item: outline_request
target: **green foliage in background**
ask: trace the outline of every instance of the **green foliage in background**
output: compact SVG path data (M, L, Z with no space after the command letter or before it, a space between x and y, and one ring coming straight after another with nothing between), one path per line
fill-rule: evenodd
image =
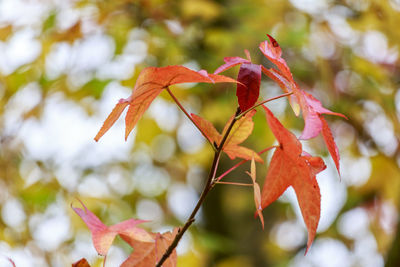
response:
M339 187L345 188L344 203L338 203L338 212L329 228L319 233L309 255L303 258L306 238L300 236L306 230L296 224L296 215L289 200L285 198L264 211L265 231L253 217L252 191L225 185L214 189L204 204L200 221L191 230L185 242L189 245L178 258L178 266L295 266L301 262L312 263L318 255L335 255L337 247L348 254L348 266L381 266L365 264L374 260L389 267L400 266L399 250L400 242L400 146L400 88L399 83L400 1L347 0L343 1L293 1L184 0L174 1L152 0L130 0L88 1L37 3L42 9L36 20L28 23L6 18L0 24L0 52L0 108L0 251L25 250L41 266L65 266L83 257L90 259L93 267L102 265L91 246L89 232L68 206L78 197L106 223L110 224L143 214L142 207L149 207L146 215L161 214L149 228L154 230L181 225L183 221L171 206L172 195L182 191L199 192L214 152L204 145L194 152L186 151L178 139L186 118L177 115L177 126L168 128L149 111L139 123L135 134L126 144L121 156L111 156L101 164L85 164L66 158L32 156L27 148L36 142L43 145L36 149L51 150L45 143L50 136L32 137L28 125L45 121L49 102L68 113L79 113L84 123L58 118L65 129L93 125L80 131L80 138L74 136L58 141L63 149L82 144L76 140L87 139L89 144L110 109L98 111L105 97L112 103L129 95L129 90L109 90L117 85L132 88L140 71L147 66L183 65L212 72L222 63L225 56L244 56L244 49L249 49L255 63L266 63L257 46L269 33L278 41L284 52L284 56L299 86L316 95L327 108L345 114L350 120L330 120L341 154L342 175ZM211 87L199 84L192 87L174 86L174 93L187 107L211 121L220 129L235 110L234 85L226 84ZM31 31L35 44L27 47L31 52L40 47L32 59L13 65L3 58L14 55L8 47L23 31ZM56 217L69 223L61 242L49 247L41 245L40 225ZM362 236L352 236L341 229L351 214L367 215L367 226ZM248 146L263 147L273 142L273 136L267 128L259 126L247 142ZM290 109L283 104L275 107L280 113L280 120L299 133L303 126L303 121L294 117ZM146 190L145 171L139 171L141 166L149 166L162 177L160 186L152 184L153 191ZM282 245L280 237L286 229L296 229L302 242ZM269 97L279 94L279 89L264 78L261 93ZM321 139L307 143L308 148L329 159ZM19 94L31 86L38 92L34 102L28 95L21 104ZM167 115L175 112L168 94L164 92L161 96ZM102 54L91 54L90 45L98 52L97 39L109 44ZM337 244L332 253L323 254L322 242ZM364 251L365 260L358 257L365 240L374 248ZM81 156L93 157L85 143L79 150ZM265 124L263 114L255 114L256 125ZM231 174L235 179L247 169L246 165ZM65 49L64 60L55 57L57 49ZM231 167L228 159L222 159L221 170ZM8 210L13 205L24 214L14 214ZM331 161L328 169L336 179L334 165ZM223 74L236 77L237 68ZM91 64L103 57L107 58L98 66ZM120 241L120 253L129 253ZM259 168L258 176L265 176L265 168ZM90 194L82 185L86 185L96 193ZM86 63L80 52L90 56Z

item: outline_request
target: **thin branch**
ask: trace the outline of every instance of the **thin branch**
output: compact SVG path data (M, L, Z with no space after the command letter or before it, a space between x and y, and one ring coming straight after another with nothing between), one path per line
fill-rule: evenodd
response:
M193 124L201 133L213 148L215 152L217 149L215 145L209 140L207 136L199 126L195 123L193 119L190 115L182 105L172 92L169 87L166 87L166 89L169 94L181 110L189 119Z
M253 186L253 184L240 183L232 182L218 182L217 180L216 184L223 184L230 185L245 186Z
M203 203L209 191L213 188L217 169L219 164L219 160L221 155L222 149L237 119L234 117L226 132L223 137L221 142L216 149L211 169L210 170L207 181L205 185L198 201L196 205L191 214L182 228L180 228L177 234L174 239L165 252L160 260L155 267L161 267L164 262L166 261L178 244L184 234L191 225L195 220L195 216ZM234 115L237 116L240 112L239 107ZM172 94L167 87L167 90L175 100L176 98ZM186 115L188 113L184 111ZM176 99L177 104L178 103Z
M293 92L289 92L289 93L282 94L268 99L261 102L257 104L256 104L250 108L236 116L237 118L238 119L257 107L262 105L268 102L284 97L288 96L293 94Z
M216 182L217 180L218 184L220 180L234 170L248 161L250 160L242 160L226 171L223 174L216 178ZM257 153L259 155L260 155L270 150L271 149L278 147L276 146L272 146L264 149Z

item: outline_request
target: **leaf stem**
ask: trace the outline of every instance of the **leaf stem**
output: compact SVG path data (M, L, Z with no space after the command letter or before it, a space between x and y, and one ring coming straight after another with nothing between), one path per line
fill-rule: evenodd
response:
M261 102L257 104L256 104L250 108L236 116L237 118L238 119L259 106L271 101L284 97L288 96L293 94L293 92L287 92L289 93L282 94L268 99Z
M217 181L216 184L222 184L231 185L246 186L253 186L253 184L240 183L232 182L223 182Z
M180 228L177 234L174 239L165 252L160 260L155 267L161 267L164 262L166 261L178 244L184 234L191 225L195 220L195 217L210 190L214 187L216 181L215 177L223 147L237 119L234 117L222 139L221 143L217 146L212 145L215 149L214 157L211 168L209 172L208 178L198 201L196 205L191 214L182 228ZM181 107L178 103L175 97L173 96L168 87L167 86L167 90L177 103ZM234 115L237 116L240 112L239 107ZM188 115L182 107L181 109Z
M219 184L220 183L219 181L224 177L234 170L248 161L250 160L242 160L226 171L223 174L216 178L216 180ZM276 146L272 146L264 149L259 152L258 151L258 155L260 155L270 150L271 149L278 147Z
M190 115L182 105L172 92L168 86L165 88L169 94L181 110L189 119L194 125L201 133L212 147L214 151L217 151L217 147L209 140L207 136L199 126L195 123L193 119Z

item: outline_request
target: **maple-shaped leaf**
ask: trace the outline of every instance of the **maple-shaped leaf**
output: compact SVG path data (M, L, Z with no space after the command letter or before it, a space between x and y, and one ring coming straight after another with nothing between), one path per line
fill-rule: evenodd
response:
M252 119L257 110L252 110L245 115L240 118L234 125L231 130L226 140L222 150L232 159L238 157L243 159L250 160L254 157L255 160L259 162L263 162L260 156L254 151L245 147L238 145L247 139L251 133L254 127L254 123ZM232 116L225 126L223 130L222 135L216 130L212 123L201 117L192 113L191 115L192 118L195 123L205 134L210 143L216 143L218 146L229 127L229 126L234 118L234 116Z
M72 264L72 267L90 267L90 265L86 259L84 258L83 258L78 261Z
M125 239L131 239L140 241L145 242L154 242L153 238L148 232L141 228L137 227L138 224L148 221L140 220L130 219L117 224L111 226L107 226L101 222L101 220L94 214L79 200L84 209L72 207L73 210L78 214L88 227L92 234L92 238L94 246L98 254L105 256L117 234L118 235Z
M251 177L252 180L254 193L254 200L257 214L260 219L263 228L264 230L264 220L262 212L261 197L261 193L259 184L256 181L256 168L254 158L252 158L251 163L250 174L249 172L245 172Z
M200 82L207 83L213 83L228 82L237 83L234 79L220 75L210 74L203 70L199 71L194 71L182 66L169 66L165 67L150 67L143 69L138 78L132 93L127 99L120 99L106 120L94 139L98 141L110 128L120 116L126 107L129 106L125 119L125 139L127 139L130 133L144 113L149 107L153 100L165 89L169 86L176 84L187 83L196 83Z
M304 221L308 230L307 252L313 241L315 236L320 217L320 200L321 202L320 190L315 175L325 169L326 167L322 159L318 157L313 157L302 150L302 146L294 134L287 130L279 121L267 107L263 106L265 110L267 121L274 135L279 143L279 147L277 147L272 157L263 188L261 198L261 205L263 209L273 202L280 196L281 196L288 187L292 186L296 194Z
M299 139L310 139L316 137L323 130L324 139L338 171L340 174L339 159L339 154L335 143L329 129L328 125L323 121L322 114L324 114L340 116L347 119L343 114L333 112L323 107L320 101L318 100L310 94L300 89L298 85L294 80L291 72L285 61L282 57L282 51L279 45L275 39L269 35L268 36L270 43L267 41L262 42L259 47L262 53L272 62L278 67L278 70L273 68L269 69L263 68L263 72L277 83L286 93L291 92L293 93L289 99L290 104L296 115L299 115L299 111L301 110L305 124L304 125L304 129Z
M241 64L240 69L238 75L237 81L238 81L236 94L238 99L239 106L242 112L250 108L257 102L259 95L261 79L261 65L251 63L250 53L245 49L246 56L247 54L247 59L239 57L228 57L224 58L225 64L221 65L213 74L217 74L235 66Z
M153 243L149 243L133 240L127 241L133 249L133 253L122 263L121 267L145 267L156 266L156 265L162 257L165 252L172 242L178 232L178 228L175 228L173 232L167 232L162 234L158 233L153 233L152 236L155 241ZM177 257L175 248L168 258L163 264L163 267L176 267Z

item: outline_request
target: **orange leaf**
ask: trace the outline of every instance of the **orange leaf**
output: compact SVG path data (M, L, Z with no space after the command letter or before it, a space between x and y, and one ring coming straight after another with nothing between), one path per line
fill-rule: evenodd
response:
M225 146L234 145L240 144L241 143L247 139L250 135L254 127L254 123L251 118L255 115L256 111L257 110L252 110L238 120L234 125L231 130L225 143ZM226 124L223 130L222 134L223 136L226 132L233 119L233 117L231 117L231 118Z
M199 128L203 131L207 138L211 143L214 143L219 144L221 141L221 136L215 128L213 124L205 119L197 115L192 113L191 116L193 120Z
M165 252L169 246L172 242L178 232L178 228L175 228L173 232L167 232L163 234L157 233L152 235L155 241L154 243L148 243L136 241L132 240L127 242L133 247L133 252L126 261L122 263L121 267L144 267L155 266L162 257ZM167 260L164 262L163 267L176 267L177 257L176 250L174 250Z
M94 246L99 255L106 255L116 235L118 234L125 238L138 240L144 242L152 242L154 241L150 234L143 229L136 227L136 225L145 222L144 220L140 220L130 219L109 227L102 223L100 219L94 214L79 200L82 205L84 209L76 208L72 207L73 210L78 214L88 227L92 234L92 238Z
M308 139L316 137L321 131L323 135L325 142L339 172L339 154L335 143L333 139L328 126L320 114L326 114L340 116L347 119L343 114L333 112L323 107L320 101L312 96L312 95L300 89L296 82L295 82L288 66L282 56L281 48L274 38L268 35L270 42L264 41L259 47L263 54L278 67L278 70L274 69L269 69L263 68L263 72L272 79L277 82L284 92L294 92L289 99L291 105L296 115L299 113L298 106L301 109L304 121L304 129L299 139Z
M149 67L144 69L140 74L133 89L131 96L125 99L121 99L114 109L105 121L102 127L94 139L98 141L109 129L113 125L128 104L130 106L126 115L125 122L126 127L125 132L125 139L127 139L130 133L144 113L149 107L153 100L167 87L176 84L198 82L210 83L231 82L237 83L236 81L230 78L221 75L209 74L205 71L194 71L182 66L169 66L165 67Z
M332 133L325 119L321 116L320 118L322 123L322 134L325 142L327 146L329 152L331 156L334 161L336 167L339 174L340 176L340 167L339 163L340 157L339 152L333 137L332 134Z
M247 139L251 133L253 129L254 125L252 118L256 112L256 110L252 110L242 117L235 123L230 132L226 140L223 150L231 159L235 159L237 157L248 160L250 160L254 157L257 162L263 162L262 158L254 151L250 149L238 145ZM223 135L219 134L218 132L212 124L212 123L203 118L195 114L191 114L193 120L200 129L204 132L211 143L216 142L217 145L219 145L222 139L222 137L226 132L234 117L233 115L225 126L223 130Z
M126 107L129 103L123 99L120 99L120 100L116 105L105 121L103 125L99 131L94 139L97 142L109 129L116 121L120 116Z
M275 151L270 164L262 192L262 198L261 205L263 209L273 202L290 186L294 188L304 220L308 230L308 234L307 251L311 245L315 237L316 232L320 217L320 191L315 175L326 168L322 159L318 157L312 157L302 151L301 143L297 140L296 136L287 130L275 117L269 109L263 106L266 112L267 121L273 133L277 139L280 145Z
M258 162L263 162L262 158L254 151L248 148L242 146L234 145L230 144L232 145L225 146L223 149L223 150L231 159L235 159L237 157L247 160L251 160L253 158Z

